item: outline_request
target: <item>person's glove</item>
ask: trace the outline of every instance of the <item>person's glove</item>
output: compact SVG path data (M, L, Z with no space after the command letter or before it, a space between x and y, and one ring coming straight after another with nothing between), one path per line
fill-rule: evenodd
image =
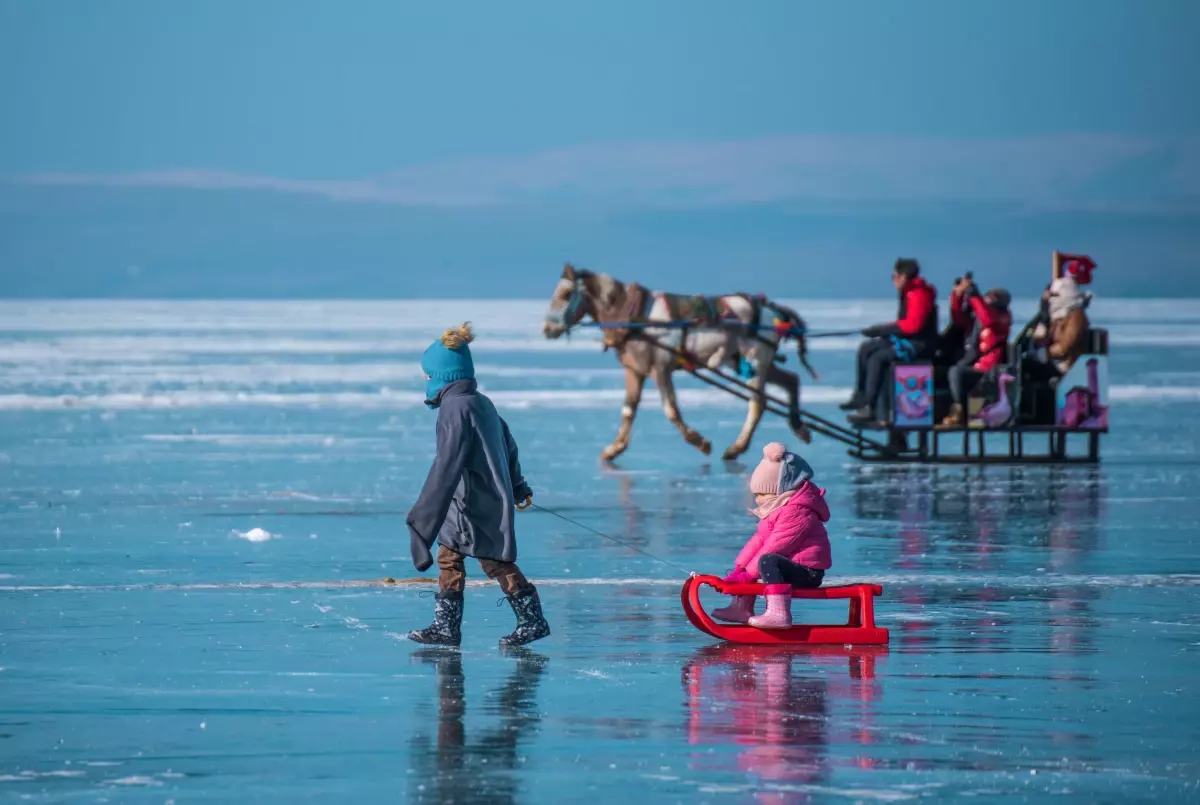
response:
M514 497L517 502L515 507L519 510L523 510L532 505L533 490L527 485L525 485L516 491Z
M744 568L737 568L721 581L728 584L736 584L753 583L754 579L750 575Z

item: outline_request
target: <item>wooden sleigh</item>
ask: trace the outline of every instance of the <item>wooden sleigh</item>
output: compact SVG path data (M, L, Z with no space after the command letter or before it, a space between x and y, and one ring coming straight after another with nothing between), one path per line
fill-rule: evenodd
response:
M707 585L726 595L763 595L764 585L760 583L733 584L711 575L693 575L685 581L681 594L683 608L690 622L700 630L714 637L734 643L753 645L886 645L889 640L888 630L874 625L874 597L882 595L882 586L874 584L859 584L808 589L793 589L793 599L820 600L849 599L849 614L846 624L828 625L796 624L786 629L761 629L747 625L717 623L704 609L700 600L700 587Z

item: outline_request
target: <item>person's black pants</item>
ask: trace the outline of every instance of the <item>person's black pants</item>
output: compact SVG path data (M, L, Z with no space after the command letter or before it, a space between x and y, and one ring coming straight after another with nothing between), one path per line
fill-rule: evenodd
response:
M856 396L860 405L873 407L888 368L895 359L894 348L889 338L874 338L866 341L861 345L858 354Z
M811 589L820 587L823 580L824 571L810 568L797 564L778 554L768 554L761 557L759 561L759 570L762 583L766 585L779 584L788 584L793 587Z
M970 364L957 364L948 370L948 382L953 402L965 406L966 402L966 397L970 392L985 375L986 373L975 370Z
M1027 360L1023 365L1024 372L1027 379L1036 382L1050 382L1060 379L1062 375L1058 372L1057 367L1051 363L1032 360Z

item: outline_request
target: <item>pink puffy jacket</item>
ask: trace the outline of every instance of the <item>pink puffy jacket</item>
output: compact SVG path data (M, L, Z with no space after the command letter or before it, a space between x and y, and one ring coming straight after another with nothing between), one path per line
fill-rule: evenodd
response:
M825 570L831 568L831 547L824 523L830 519L830 513L824 498L825 491L806 480L793 496L782 506L761 519L757 530L738 555L735 565L755 581L760 578L758 564L761 557L768 554L779 554L797 564L814 569Z

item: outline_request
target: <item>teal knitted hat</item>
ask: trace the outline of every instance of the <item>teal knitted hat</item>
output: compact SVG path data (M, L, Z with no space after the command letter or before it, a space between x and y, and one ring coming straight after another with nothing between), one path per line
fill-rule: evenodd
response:
M459 327L446 330L439 339L433 342L422 356L421 367L426 376L426 394L427 402L435 399L439 391L451 383L461 380L475 379L475 374L472 357L468 345L474 339L469 323L465 323Z

